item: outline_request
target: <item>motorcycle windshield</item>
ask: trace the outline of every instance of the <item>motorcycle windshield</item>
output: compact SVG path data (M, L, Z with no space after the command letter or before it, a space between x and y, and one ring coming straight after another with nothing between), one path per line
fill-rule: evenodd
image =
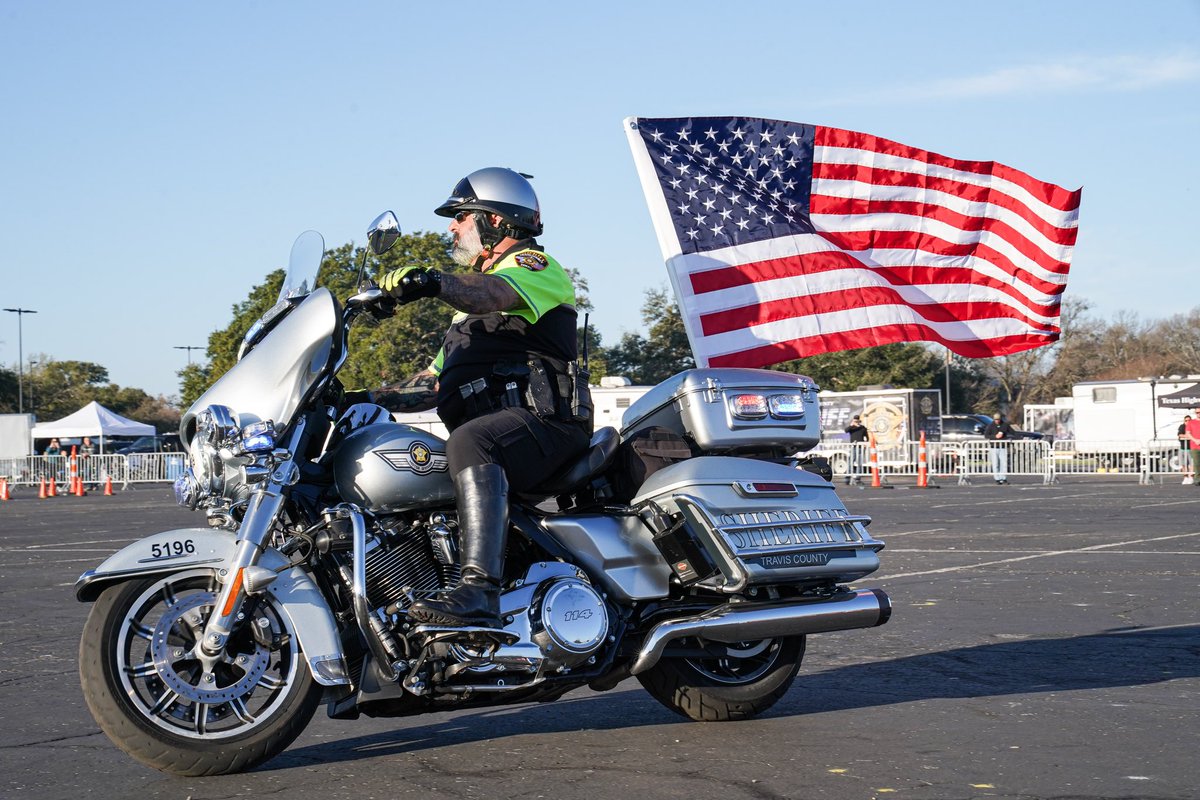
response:
M195 431L195 416L209 405L225 405L235 412L239 426L270 420L281 430L290 424L310 390L332 370L338 354L338 332L341 320L337 302L327 289L320 288L305 297L262 338L260 342L198 398L181 420L180 432L184 442L189 442Z
M315 230L304 231L295 241L291 251L287 272L276 302L302 298L314 290L324 251L324 241L322 235Z
M247 334L244 350L236 364L216 381L189 409L181 420L180 435L188 443L194 431L196 414L210 405L227 405L236 415L241 426L269 420L281 429L289 425L306 394L333 366L340 315L336 301L328 290L314 288L324 251L323 236L311 230L299 235L292 248L288 269L276 305L260 318Z

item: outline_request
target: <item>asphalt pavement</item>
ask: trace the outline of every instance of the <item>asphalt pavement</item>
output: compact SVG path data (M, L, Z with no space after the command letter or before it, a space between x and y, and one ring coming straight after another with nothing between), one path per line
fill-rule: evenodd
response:
M640 798L885 798L909 800L972 798L1200 798L1200 599L1200 488L1169 482L1143 487L1127 477L1042 485L1035 481L920 490L839 487L850 511L874 516L871 533L887 542L881 570L857 585L883 587L895 602L892 620L881 628L810 637L802 673L786 698L761 718L739 723L691 723L660 707L631 679L606 694L582 689L553 704L386 720L332 721L321 712L292 748L251 774L185 780L159 773L130 760L100 733L81 697L76 662L78 639L88 608L74 600L72 586L79 573L130 541L162 529L203 524L202 515L174 507L166 487L140 488L109 497L37 499L26 489L0 509L0 798L218 798L279 795L294 800L345 798Z

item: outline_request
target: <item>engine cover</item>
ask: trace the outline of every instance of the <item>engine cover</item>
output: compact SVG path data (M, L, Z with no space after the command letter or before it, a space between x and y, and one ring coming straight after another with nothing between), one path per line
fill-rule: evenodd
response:
M609 628L608 614L603 600L591 585L577 578L568 577L549 581L538 588L540 596L530 609L532 640L542 651L550 661L569 667L582 663L603 644Z
M393 512L442 504L453 501L454 493L444 442L432 434L398 423L386 422L368 425L353 431L339 444L331 456L334 479L341 497L374 513Z

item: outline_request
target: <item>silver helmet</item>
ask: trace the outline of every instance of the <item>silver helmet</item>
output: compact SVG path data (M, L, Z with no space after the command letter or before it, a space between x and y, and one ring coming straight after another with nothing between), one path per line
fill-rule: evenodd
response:
M488 232L519 239L541 235L543 229L537 196L525 175L506 168L488 167L473 172L458 182L447 199L434 212L440 216L452 217L463 211L480 211L499 215L504 222L493 231L489 221L477 215L485 245Z

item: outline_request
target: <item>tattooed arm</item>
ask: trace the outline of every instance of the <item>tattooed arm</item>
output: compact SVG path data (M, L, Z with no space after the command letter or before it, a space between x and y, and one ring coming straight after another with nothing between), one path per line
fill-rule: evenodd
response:
M418 373L403 382L375 390L371 393L373 402L393 412L403 413L429 410L436 406L437 378L432 372L427 370Z
M489 275L477 273L448 273L443 273L439 298L455 308L470 314L483 314L511 309L521 301L517 293L504 279Z

